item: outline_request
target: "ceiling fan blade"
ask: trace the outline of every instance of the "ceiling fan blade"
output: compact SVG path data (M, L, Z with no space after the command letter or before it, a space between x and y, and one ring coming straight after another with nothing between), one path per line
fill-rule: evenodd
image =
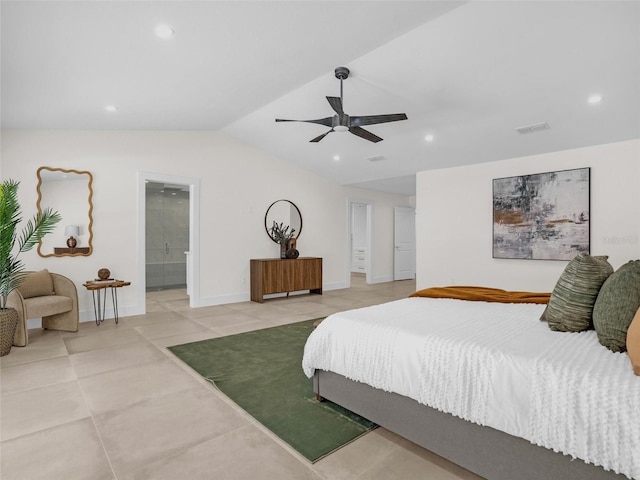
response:
M337 97L330 97L328 96L326 97L331 106L334 111L340 115L344 115L343 107L341 98Z
M360 137L370 141L376 143L383 140L383 139L368 131L360 127L356 126L352 126L349 128L349 132Z
M332 126L333 117L326 117L326 118L310 120L301 120L279 119L275 119L276 122L300 122L318 124L330 127Z
M316 143L323 139L325 136L334 131L335 130L331 129L330 130L319 136L313 139L309 141L312 142Z
M350 117L352 126L358 126L369 125L399 121L403 120L407 120L406 114L402 113L396 114L375 115L367 116L354 116Z

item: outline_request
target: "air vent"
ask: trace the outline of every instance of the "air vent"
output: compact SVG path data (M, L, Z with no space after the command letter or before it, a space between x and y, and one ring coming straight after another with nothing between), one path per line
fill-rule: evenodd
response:
M366 159L370 161L371 162L376 162L380 161L385 160L385 157L382 155L375 155L377 156L373 156Z
M540 131L549 130L550 128L549 124L545 122L543 123L534 124L526 126L518 127L517 126L516 131L520 134L526 134L535 133Z

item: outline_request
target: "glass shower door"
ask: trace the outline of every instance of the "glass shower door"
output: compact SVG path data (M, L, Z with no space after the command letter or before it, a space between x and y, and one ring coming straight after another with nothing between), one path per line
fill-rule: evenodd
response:
M146 286L148 291L182 288L186 288L186 270L187 266L185 253L189 248L189 194L188 187L177 185L169 185L161 183L147 182L146 187Z

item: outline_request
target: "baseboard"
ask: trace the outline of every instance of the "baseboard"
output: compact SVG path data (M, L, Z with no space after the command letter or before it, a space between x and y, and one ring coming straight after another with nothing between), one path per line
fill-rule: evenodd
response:
M390 282L394 281L393 276L380 276L378 277L373 277L371 283L370 281L371 284L384 283Z
M323 291L327 291L343 289L349 288L349 284L347 282L343 281L344 282L337 282L323 285Z
M199 304L194 306L195 308L245 302L250 301L250 294L248 293L240 293L200 298ZM119 317L125 317L145 314L145 308L138 305L130 306L119 306ZM79 322L95 322L95 315L93 309L79 312ZM336 282L323 285L323 291L328 291L348 288L350 286L345 282ZM30 319L28 322L28 328L41 328L41 319ZM113 308L107 308L105 312L105 320L114 319L114 313ZM300 291L298 292L291 292L290 295L308 294L308 291ZM282 296L287 294L276 294L264 297L267 298Z
M118 313L120 318L145 314L144 307L136 305L124 306L118 305ZM94 309L90 310L80 311L79 314L79 319L80 323L89 322L96 322ZM105 321L112 320L114 319L114 308L106 308L104 314Z

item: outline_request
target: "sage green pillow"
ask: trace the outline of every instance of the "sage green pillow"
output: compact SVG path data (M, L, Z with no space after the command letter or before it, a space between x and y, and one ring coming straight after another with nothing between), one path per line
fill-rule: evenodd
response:
M609 256L592 256L585 253L581 253L571 260L559 278L553 290L545 313L545 317L551 330L575 332L592 328L592 314L594 305L601 287L605 281L613 272L613 268L607 260Z
M628 329L640 305L640 260L633 260L618 268L604 283L597 298L593 312L593 322L600 343L614 352L626 352L626 339Z

